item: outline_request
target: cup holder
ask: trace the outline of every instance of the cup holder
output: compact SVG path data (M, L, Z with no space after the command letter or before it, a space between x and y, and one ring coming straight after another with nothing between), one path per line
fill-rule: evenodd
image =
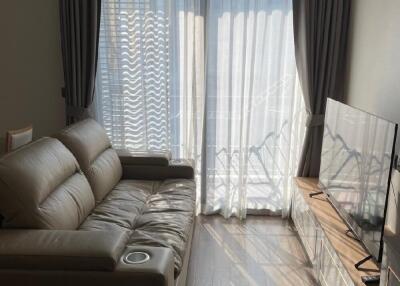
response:
M123 261L127 264L141 264L151 259L149 254L145 252L135 251L136 252L131 252L126 254L123 259Z

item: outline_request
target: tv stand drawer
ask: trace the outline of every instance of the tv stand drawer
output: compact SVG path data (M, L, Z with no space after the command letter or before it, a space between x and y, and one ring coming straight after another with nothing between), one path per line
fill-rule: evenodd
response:
M387 235L384 239L384 252L382 264L382 268L380 286L400 286L400 235Z
M299 192L295 192L294 196L292 212L292 219L300 237L303 245L308 256L311 262L314 264L316 259L317 251L317 243L319 239L319 232L320 230L312 213Z

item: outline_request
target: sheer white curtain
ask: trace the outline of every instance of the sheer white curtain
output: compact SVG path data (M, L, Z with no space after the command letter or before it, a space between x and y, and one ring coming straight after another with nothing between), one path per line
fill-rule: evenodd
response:
M291 0L271 1L255 1L241 0L231 1L217 0L209 2L207 18L207 57L206 84L207 104L205 125L206 131L205 136L207 144L205 151L206 168L202 170L206 185L203 200L203 212L221 212L226 218L233 214L243 218L248 213L274 213L287 210L290 184L289 178L292 174L292 162L296 161L296 152L292 152L291 146L297 144L293 129L296 119L299 100L295 97L296 77Z
M199 204L203 213L220 213L227 217L234 215L244 218L247 213L287 213L290 205L290 178L293 174L302 138L301 98L298 94L294 54L291 1L287 0L167 0L103 0L102 5L98 72L96 88L96 116L106 129L115 147L120 147L144 150L155 149L170 149L175 157L193 158L196 162Z

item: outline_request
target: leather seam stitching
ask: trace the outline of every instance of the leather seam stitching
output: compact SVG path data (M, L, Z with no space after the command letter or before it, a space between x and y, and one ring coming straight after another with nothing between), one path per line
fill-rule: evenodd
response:
M110 146L100 151L93 159L94 160L89 160L89 168L92 164L93 165L94 162L97 161L98 158L104 153L110 149L114 150L116 149L114 149Z
M43 203L54 193L54 191L58 189L65 184L65 182L72 178L73 177L78 174L82 175L79 170L78 168L75 172L63 180L57 185L53 188L53 190L49 192L49 194L38 203L38 208L41 208Z

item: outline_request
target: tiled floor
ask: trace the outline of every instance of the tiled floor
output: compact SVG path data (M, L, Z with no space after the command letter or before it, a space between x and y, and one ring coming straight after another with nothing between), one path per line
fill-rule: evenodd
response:
M277 217L259 216L250 216L242 223L236 219L225 220L220 216L200 216L197 220L188 275L187 286L218 286L236 286L257 285L280 286L292 285L301 286L317 285L313 276L311 268L296 233L287 221Z

